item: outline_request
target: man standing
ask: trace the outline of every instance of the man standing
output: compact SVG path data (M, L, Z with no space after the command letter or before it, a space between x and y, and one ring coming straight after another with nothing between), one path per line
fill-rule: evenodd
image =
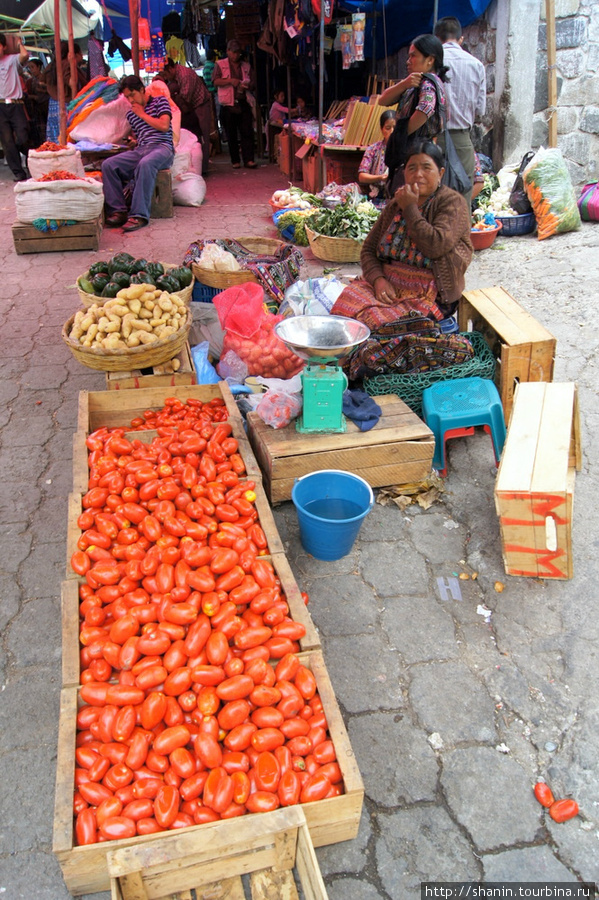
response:
M191 128L198 138L202 148L202 175L208 175L210 152L210 135L212 128L212 112L211 95L203 79L193 69L174 62L169 58L164 68L164 73L172 98L182 111L182 126L186 128L185 112L194 117L195 128Z
M227 45L227 58L217 61L213 75L213 84L217 87L220 106L221 121L226 135L233 168L241 168L239 144L241 147L241 157L246 168L254 169L258 167L254 159L254 138L253 111L248 99L248 93L254 89L254 78L249 64L241 59L242 49L240 43L233 38Z
M8 54L6 36L0 32L0 140L5 157L16 181L27 181L28 175L21 161L21 154L26 156L28 147L28 126L25 110L19 65L24 65L30 55L19 38L19 54Z
M137 75L131 75L122 78L119 89L130 102L131 110L127 112L127 119L132 130L136 146L104 161L102 165L102 174L106 206L109 214L106 219L106 226L114 228L123 226L123 231L131 232L149 225L151 202L158 170L171 168L174 157L174 152L171 121L172 114L169 102L164 96L151 97L147 95L142 81ZM133 178L134 184L130 212L127 216L124 188Z
M476 118L484 114L486 106L486 71L482 63L471 54L464 50L461 45L463 41L461 24L458 19L452 16L440 18L434 27L434 34L443 42L444 62L449 68L449 79L445 85L448 108L448 117L447 126L459 158L472 184L475 170L475 158L471 135L471 130ZM464 195L470 210L472 188ZM443 135L439 139L439 144L443 147Z

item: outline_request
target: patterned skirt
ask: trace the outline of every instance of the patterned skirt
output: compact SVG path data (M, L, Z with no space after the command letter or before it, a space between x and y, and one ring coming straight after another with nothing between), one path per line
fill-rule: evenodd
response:
M402 263L384 264L383 268L385 277L395 289L398 299L391 305L383 305L376 299L374 288L363 278L356 279L342 291L330 314L355 318L367 325L375 333L381 326L394 322L409 315L414 312L423 317L438 321L444 318L444 314L436 302L437 291L434 277L430 269L421 269Z

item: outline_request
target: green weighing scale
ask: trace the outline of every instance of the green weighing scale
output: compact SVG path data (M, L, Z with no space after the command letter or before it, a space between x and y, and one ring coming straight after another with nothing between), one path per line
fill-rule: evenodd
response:
M346 431L346 420L342 412L343 394L349 383L339 363L370 336L370 331L367 326L356 320L339 316L295 316L283 320L275 326L275 332L287 347L307 363L301 374L303 400L302 413L296 424L297 431L303 433L333 433Z

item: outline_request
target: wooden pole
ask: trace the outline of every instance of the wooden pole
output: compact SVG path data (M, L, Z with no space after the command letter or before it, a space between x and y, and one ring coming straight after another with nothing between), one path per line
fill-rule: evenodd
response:
M65 91L63 69L63 63L61 55L60 14L60 0L54 0L54 45L56 69L57 99L59 107L59 143L66 146L66 116Z
M78 78L77 63L75 57L73 28L72 9L72 0L66 0L67 25L68 31L68 46L69 44L68 56L70 68L70 76L71 98L72 100L78 92Z
M139 8L139 0L129 0L129 9L130 23L132 38L132 43L131 47L132 53L132 58L134 73L139 76L140 67L139 66L139 34L138 30Z
M556 51L555 6L553 0L545 0L546 22L548 84L548 145L553 148L557 147L557 84Z

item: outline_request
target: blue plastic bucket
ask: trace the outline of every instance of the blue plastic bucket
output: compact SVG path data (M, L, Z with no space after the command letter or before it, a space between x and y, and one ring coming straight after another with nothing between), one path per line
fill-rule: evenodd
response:
M302 546L308 553L320 560L338 560L350 552L360 529L363 520L374 504L374 496L370 485L362 478L354 474L339 470L323 470L311 473L295 481L292 491L292 499L297 511Z

